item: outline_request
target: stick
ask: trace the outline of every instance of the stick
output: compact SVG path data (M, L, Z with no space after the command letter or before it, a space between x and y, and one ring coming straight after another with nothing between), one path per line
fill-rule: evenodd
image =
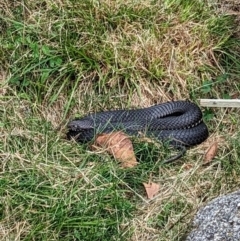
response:
M239 108L240 106L240 99L200 99L200 105L206 107L235 107Z

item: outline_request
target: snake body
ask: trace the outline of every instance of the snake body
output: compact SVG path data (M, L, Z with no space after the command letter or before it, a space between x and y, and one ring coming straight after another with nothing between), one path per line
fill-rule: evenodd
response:
M172 145L191 146L199 144L208 138L208 129L202 119L202 113L199 107L194 103L187 101L173 101L152 106L147 108L126 110L116 110L99 112L90 114L82 118L73 120L68 123L68 137L76 140L80 142L87 142L93 139L97 134L104 133L109 133L117 130L121 130L130 135L140 135L145 134L146 136L153 137L161 141L168 141Z

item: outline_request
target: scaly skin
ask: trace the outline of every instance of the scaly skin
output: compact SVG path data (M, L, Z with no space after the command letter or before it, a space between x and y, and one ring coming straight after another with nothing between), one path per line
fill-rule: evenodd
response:
M109 133L117 130L121 130L130 135L137 135L141 132L146 134L147 136L154 137L161 141L168 141L174 145L191 146L199 144L208 138L208 130L202 119L202 113L199 107L194 103L187 101L176 101L174 102L169 102L141 109L129 110L119 110L107 111L90 114L82 118L71 121L68 125L69 132L68 133L69 138L73 137L80 142L87 142L93 139L96 134L105 133Z

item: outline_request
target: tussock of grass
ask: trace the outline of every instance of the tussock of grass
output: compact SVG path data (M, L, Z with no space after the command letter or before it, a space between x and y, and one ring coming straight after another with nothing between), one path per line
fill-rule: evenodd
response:
M112 88L124 95L131 93L141 95L156 102L162 100L183 98L178 89L182 90L186 98L196 93L194 89L199 88L199 83L217 76L223 71L217 62L214 52L221 48L227 40L231 31L230 18L219 18L206 8L205 4L198 1L159 1L149 4L142 2L137 3L130 1L129 3L104 1L100 3L92 1L86 1L82 3L74 3L66 0L60 4L49 1L44 4L37 4L27 0L26 5L18 4L13 8L9 7L7 13L1 17L5 27L9 31L3 31L3 51L11 73L10 83L19 86L23 89L29 85L33 91L29 98L48 99L54 101L59 95L59 91L66 93L66 86L73 87L76 81L85 82L88 87L95 90L95 94L106 95ZM13 12L18 10L19 14Z
M239 54L239 43L234 32L234 17L220 13L214 4L199 0L125 1L45 1L40 3L29 0L22 2L4 2L0 11L0 137L0 236L4 240L182 240L189 230L192 217L201 205L214 197L237 189L239 185L239 111L231 109L204 109L204 116L211 132L208 142L192 149L176 164L162 165L161 161L172 154L168 147L133 139L135 152L140 163L135 169L122 170L110 156L91 152L87 145L81 145L65 139L65 125L72 116L81 116L91 111L118 108L143 107L173 99L190 99L194 101L200 98L224 98L239 97L239 75L240 71ZM219 142L219 153L209 165L203 166L202 159L205 151L214 139ZM151 201L147 200L142 183L152 181L160 184L160 193Z

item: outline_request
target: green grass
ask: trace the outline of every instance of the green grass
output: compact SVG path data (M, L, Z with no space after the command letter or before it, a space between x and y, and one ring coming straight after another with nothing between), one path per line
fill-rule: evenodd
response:
M239 151L239 109L203 109L204 117L211 133L209 142L193 148L178 162L165 166L160 162L170 156L172 152L168 147L133 139L134 149L139 162L137 167L123 170L109 154L91 152L89 145L81 145L66 139L66 123L75 117L79 117L89 112L110 109L142 107L171 100L190 99L196 102L201 98L231 98L240 95L240 81L239 41L234 34L235 26L234 17L218 13L213 5L207 5L206 1L190 0L135 1L54 1L48 0L41 3L28 0L21 3L6 2L0 10L0 182L0 235L3 240L97 240L183 240L190 228L192 218L199 207L216 196L236 190L240 184ZM219 142L218 154L209 165L202 165L203 156L209 146L215 139ZM142 182L154 181L160 185L159 194L152 200L147 200Z

